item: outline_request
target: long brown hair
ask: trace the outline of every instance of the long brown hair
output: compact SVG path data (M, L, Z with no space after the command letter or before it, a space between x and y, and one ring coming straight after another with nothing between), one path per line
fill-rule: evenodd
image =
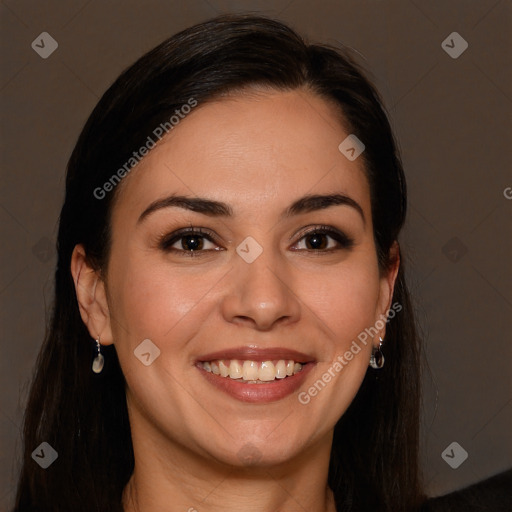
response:
M25 416L23 463L16 500L16 512L53 511L122 511L121 495L135 467L125 394L125 383L114 346L104 347L105 369L100 375L90 371L95 347L80 317L69 265L75 244L83 244L91 263L101 272L109 259L110 218L115 192L100 199L94 194L147 140L148 135L192 97L200 103L212 101L221 94L257 84L284 91L304 87L324 98L343 113L343 122L366 146L364 157L366 175L370 186L374 235L381 272L389 268L389 252L404 223L406 211L406 181L391 129L378 93L345 49L306 43L296 32L277 20L251 15L224 15L189 28L163 42L122 73L97 104L80 135L68 164L65 202L61 211L57 244L58 256L52 317L37 362ZM338 510L408 512L415 509L423 499L418 468L419 406L419 344L401 260L393 297L403 308L387 326L385 348L386 364L380 371L369 368L357 396L336 425L330 461L328 484L333 489ZM31 459L32 450L45 440L59 453L58 459L44 471Z

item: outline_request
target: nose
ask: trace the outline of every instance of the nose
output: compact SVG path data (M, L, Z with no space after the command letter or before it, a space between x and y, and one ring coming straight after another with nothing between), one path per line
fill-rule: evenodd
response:
M271 257L268 251L264 251L252 264L239 259L235 263L236 268L231 272L232 286L229 286L223 298L221 307L223 316L228 322L249 326L257 330L266 331L270 330L278 324L283 325L292 324L298 321L300 317L300 301L292 290L289 273L281 266L277 267L276 258Z

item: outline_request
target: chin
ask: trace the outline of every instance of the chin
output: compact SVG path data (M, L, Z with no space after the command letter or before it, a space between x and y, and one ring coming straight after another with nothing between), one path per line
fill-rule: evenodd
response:
M231 466L240 467L251 467L268 468L286 463L298 456L303 449L305 441L301 442L293 441L288 434L286 438L279 441L269 441L268 437L262 436L260 439L253 435L240 439L233 439L225 446L218 446L213 451L211 445L208 450L213 458L220 462Z

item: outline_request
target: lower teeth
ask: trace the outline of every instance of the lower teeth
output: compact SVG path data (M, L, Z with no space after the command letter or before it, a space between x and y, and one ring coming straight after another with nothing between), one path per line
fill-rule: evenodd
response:
M253 380L235 379L231 379L233 380L247 384L265 384L270 382L274 382L278 380L285 380L283 379L274 379L270 381Z

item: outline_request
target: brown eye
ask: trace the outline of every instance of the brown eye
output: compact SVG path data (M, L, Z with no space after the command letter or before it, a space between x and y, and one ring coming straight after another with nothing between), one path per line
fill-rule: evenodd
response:
M311 250L320 249L326 249L329 243L328 239L329 237L324 233L316 233L305 236L306 244L307 249L313 249Z
M326 226L316 227L303 234L296 245L298 250L319 251L328 252L343 249L350 249L354 244L354 240L349 237L342 232ZM304 241L304 247L297 247L297 246L302 245L302 241Z
M218 245L213 241L214 237L212 233L203 229L197 228L187 228L189 229L180 230L164 237L159 246L163 251L180 253L183 255L192 256L200 253L209 252L213 250L219 250Z
M196 235L189 235L180 237L181 243L181 248L185 250L199 250L203 249L204 243L204 238L200 236Z

